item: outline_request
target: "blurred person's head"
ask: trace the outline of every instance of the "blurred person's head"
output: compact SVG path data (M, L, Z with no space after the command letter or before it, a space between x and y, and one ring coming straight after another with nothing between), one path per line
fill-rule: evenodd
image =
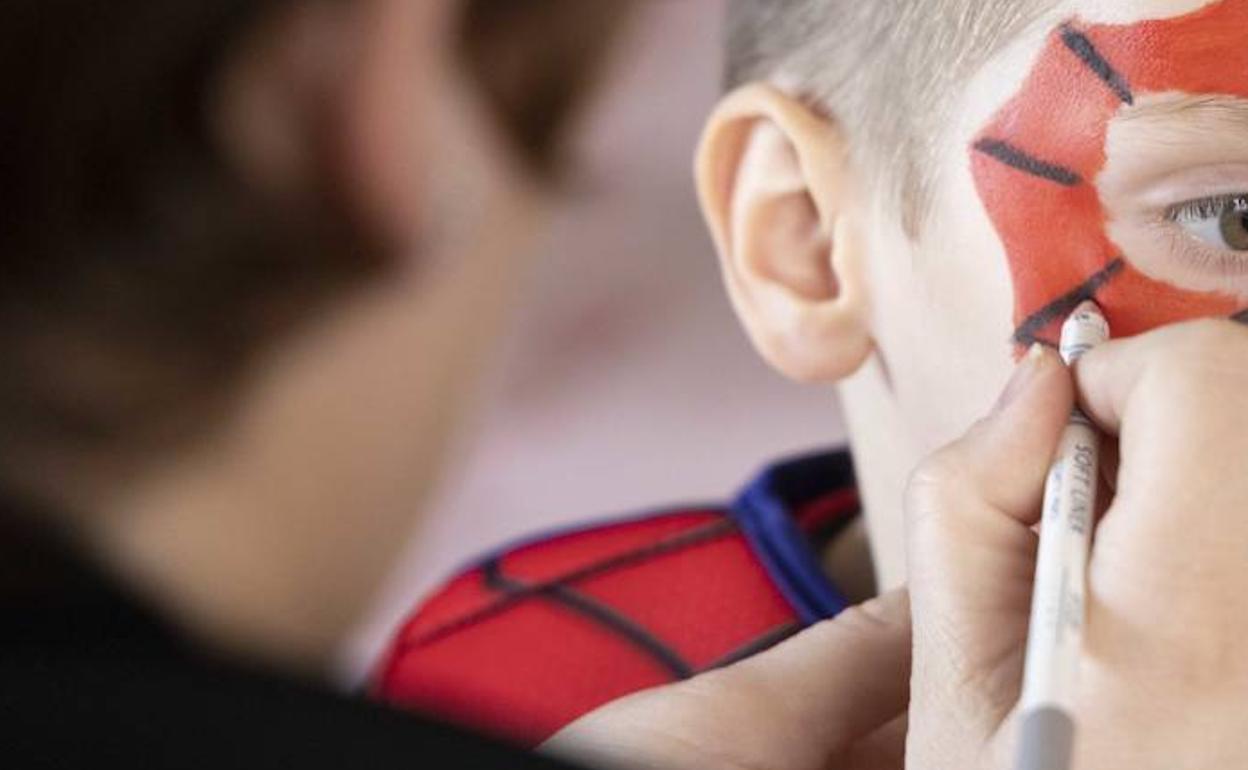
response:
M778 369L796 380L839 383L883 583L892 586L903 580L901 498L906 478L921 455L952 439L988 409L1018 355L1032 343L1054 344L1059 322L1083 299L1096 298L1118 336L1193 317L1242 315L1248 300L1248 151L1241 138L1248 123L1248 51L1243 44L1248 0L733 0L729 3L728 78L734 88L711 118L700 153L697 182L734 304L758 350Z
M0 219L0 486L9 505L60 529L211 642L306 662L323 659L364 606L424 501L518 271L559 154L561 132L591 78L621 4L588 15L580 0L520 4L490 0L148 0L112 4L91 0L21 0L0 13Z

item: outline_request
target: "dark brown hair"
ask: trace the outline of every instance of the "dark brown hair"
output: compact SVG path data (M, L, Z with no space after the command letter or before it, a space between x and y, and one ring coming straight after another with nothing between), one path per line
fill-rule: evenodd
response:
M386 270L388 255L327 199L298 212L282 208L242 182L209 131L209 91L230 50L264 18L294 0L14 0L0 16L0 301L0 480L34 476L29 458L49 452L129 453L193 435L213 421L251 360L329 300ZM613 15L584 0L474 0L465 12L463 51L510 133L538 167L550 166L560 125L583 94ZM567 13L562 35L543 36L543 29Z
M590 94L608 58L611 40L621 31L635 5L635 0L474 0L468 3L463 17L462 52L466 67L477 79L516 148L536 170L547 175L558 167L566 133L576 112Z

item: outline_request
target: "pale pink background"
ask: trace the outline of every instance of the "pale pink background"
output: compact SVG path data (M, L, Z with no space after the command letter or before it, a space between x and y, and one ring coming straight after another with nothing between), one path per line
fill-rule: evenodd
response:
M343 678L356 682L390 630L439 579L477 553L533 531L665 505L725 499L763 463L782 454L840 442L844 433L831 391L790 385L762 366L733 319L696 206L690 174L692 152L700 127L719 90L719 0L647 2L608 74L608 82L586 120L578 144L581 168L544 241L531 286L526 287L521 315L505 343L479 424L391 581L345 656Z

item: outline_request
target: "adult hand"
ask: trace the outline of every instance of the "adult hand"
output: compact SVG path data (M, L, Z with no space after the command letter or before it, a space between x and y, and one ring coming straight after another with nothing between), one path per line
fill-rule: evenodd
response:
M705 770L709 768L768 770L883 770L902 767L910 669L909 601L903 590L856 607L744 662L676 684L640 693L607 706L568 726L543 747L544 751L576 759L593 767L668 770Z
M1029 354L999 407L964 438L934 456L915 474L907 498L915 654L908 764L917 770L1009 768L1013 760L1014 710L1019 695L1041 499L1047 469L1074 396L1118 445L1112 498L1096 532L1090 565L1084 657L1076 706L1076 768L1223 768L1248 766L1248 624L1243 592L1248 576L1248 332L1227 322L1204 321L1171 327L1097 348L1076 366L1074 382L1051 351Z

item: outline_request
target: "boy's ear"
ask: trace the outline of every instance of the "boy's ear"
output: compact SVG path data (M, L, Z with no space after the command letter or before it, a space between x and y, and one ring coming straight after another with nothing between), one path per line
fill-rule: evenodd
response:
M867 303L863 247L857 233L855 194L847 158L847 137L836 123L811 111L806 105L770 86L751 83L725 97L708 120L698 152L695 174L702 209L717 249L731 301L755 346L769 363L788 377L805 382L832 382L852 374L865 362L873 347Z

